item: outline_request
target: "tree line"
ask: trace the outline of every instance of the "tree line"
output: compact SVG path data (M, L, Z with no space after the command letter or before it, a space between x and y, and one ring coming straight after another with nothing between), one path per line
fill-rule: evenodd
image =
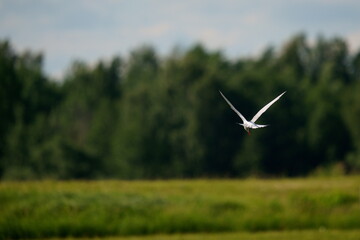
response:
M152 46L142 46L132 51L128 57L116 56L109 60L99 60L94 66L78 60L73 62L61 81L55 81L43 72L43 55L29 51L18 53L7 39L0 42L0 178L17 180L28 179L98 179L109 178L134 179L269 176L303 176L320 169L328 169L336 166L346 173L360 173L360 51L350 54L346 41L340 37L326 38L320 36L311 45L304 34L297 34L279 48L269 47L258 56L229 59L220 51L209 51L199 43L185 50L175 49L166 56L159 56ZM250 137L236 122L241 121L220 96L220 89L245 117L251 117L265 104L284 91L288 92L259 119L258 123L271 124L267 128L255 130Z

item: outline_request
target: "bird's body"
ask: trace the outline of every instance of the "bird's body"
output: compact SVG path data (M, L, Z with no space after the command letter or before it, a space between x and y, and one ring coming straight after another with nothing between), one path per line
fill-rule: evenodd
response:
M261 128L268 126L269 125L263 125L257 124L255 123L258 118L274 103L284 94L286 93L284 92L277 97L257 112L253 118L249 121L247 121L243 115L235 108L227 98L223 95L221 91L219 91L221 95L225 100L234 112L242 119L243 123L238 123L238 124L243 126L244 128L248 133L250 136L250 129L254 129Z
M261 128L268 126L269 125L262 125L256 124L250 121L248 121L244 123L238 123L238 124L243 126L244 128L248 133L250 136L250 129L254 129Z

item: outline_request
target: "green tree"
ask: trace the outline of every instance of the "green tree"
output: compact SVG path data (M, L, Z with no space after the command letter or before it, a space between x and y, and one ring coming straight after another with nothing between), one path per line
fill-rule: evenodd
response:
M3 141L3 154L1 158L3 169L3 175L9 178L21 178L36 177L35 165L37 164L37 159L31 157L31 153L36 150L41 143L36 141L32 143L33 132L31 132L31 126L36 125L36 121L41 118L47 118L51 113L53 107L56 106L60 99L60 95L56 84L49 82L42 72L42 55L29 52L24 52L22 55L14 53L8 43L3 43L2 48L4 51L1 65L3 77L1 80L1 96L4 104L1 111L4 117L1 119L2 125L1 141Z
M75 62L67 76L63 85L64 99L55 114L59 121L60 134L70 155L68 161L72 162L74 175L69 177L79 178L98 177L104 177L112 171L112 165L110 159L110 148L112 137L117 119L115 107L120 98L121 68L121 59L116 57L108 63L100 62L93 68L89 67L85 64L80 62ZM82 165L83 172L74 172L78 165Z
M8 41L0 41L0 117L0 171L0 177L5 169L5 165L3 161L4 156L7 146L7 137L14 121L15 121L15 114L14 110L16 105L19 101L19 92L20 84L16 77L16 72L15 68L16 56L13 50Z

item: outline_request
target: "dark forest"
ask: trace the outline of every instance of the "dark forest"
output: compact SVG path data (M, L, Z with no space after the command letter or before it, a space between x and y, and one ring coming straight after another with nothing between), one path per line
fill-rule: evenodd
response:
M61 80L55 81L43 71L44 54L29 51L18 53L9 40L0 40L0 180L52 179L159 179L180 178L212 178L304 176L318 172L339 171L343 174L360 173L360 51L351 54L345 41L341 37L327 38L319 36L313 44L309 43L305 34L298 34L290 39L279 48L269 47L258 56L229 59L220 51L209 51L199 43L186 50L174 50L166 56L159 56L153 47L145 45L133 50L127 58L118 56L108 60L100 60L95 64L78 61L73 62ZM250 136L236 123L241 121L220 96L220 89L245 117L250 118L265 104L284 91L285 95L277 102L258 120L258 124L271 124L266 128L254 130Z

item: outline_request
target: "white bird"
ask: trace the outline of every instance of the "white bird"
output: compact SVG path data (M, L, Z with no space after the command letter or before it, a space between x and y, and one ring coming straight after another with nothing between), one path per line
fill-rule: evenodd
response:
M258 118L274 103L284 94L286 93L286 91L281 94L273 100L266 105L256 113L254 117L249 121L247 121L244 117L231 103L222 93L223 92L219 91L222 96L226 101L234 112L242 119L243 123L238 123L238 124L243 126L244 128L248 133L250 136L250 129L254 129L261 128L268 126L269 125L260 125L255 123Z

